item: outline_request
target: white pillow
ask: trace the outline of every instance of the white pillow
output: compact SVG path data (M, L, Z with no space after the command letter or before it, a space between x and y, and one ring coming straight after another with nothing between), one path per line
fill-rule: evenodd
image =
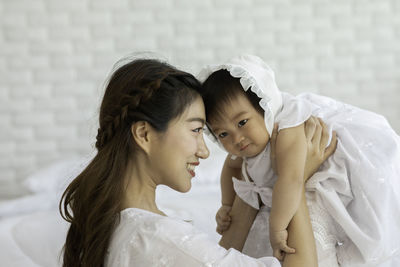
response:
M64 221L56 209L51 211L38 213L25 217L19 222L15 224L11 231L15 242L19 247L22 252L34 262L40 266L47 267L54 267L61 266L62 258L60 253L65 242L66 235L69 225L66 221Z
M28 189L32 193L43 193L47 192L51 193L55 193L63 192L66 187L87 165L92 158L86 157L87 158L79 157L75 157L58 161L40 170L29 176L22 181L22 186Z
M26 213L48 210L57 208L62 194L68 185L85 167L91 158L74 157L76 158L65 159L52 164L51 165L36 172L21 182L19 186L25 191L25 194L17 198L9 199L0 202L0 218Z

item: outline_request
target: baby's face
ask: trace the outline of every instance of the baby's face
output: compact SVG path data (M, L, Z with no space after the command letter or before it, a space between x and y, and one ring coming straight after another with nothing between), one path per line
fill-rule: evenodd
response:
M258 112L244 94L241 94L222 106L223 112L210 121L210 125L215 135L227 151L228 153L242 157L254 157L263 151L269 140L269 135L265 125L263 115Z

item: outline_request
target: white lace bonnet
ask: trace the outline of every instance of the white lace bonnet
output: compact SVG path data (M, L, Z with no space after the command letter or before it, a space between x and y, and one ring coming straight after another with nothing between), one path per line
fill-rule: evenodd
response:
M203 83L213 72L223 69L227 70L234 78L240 78L240 83L246 92L249 88L261 99L259 104L265 112L263 113L267 131L271 135L274 125L274 120L276 113L282 108L282 98L281 93L276 85L274 72L261 58L251 55L240 55L229 60L225 64L215 65L208 65L201 70L197 78Z

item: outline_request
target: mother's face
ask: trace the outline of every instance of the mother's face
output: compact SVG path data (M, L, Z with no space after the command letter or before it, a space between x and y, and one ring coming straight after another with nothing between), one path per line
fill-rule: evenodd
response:
M151 162L152 171L157 184L163 184L168 186L175 190L182 192L186 192L190 190L191 186L191 180L195 175L195 168L199 163L199 159L206 159L209 155L209 151L204 141L203 134L203 130L205 122L205 113L204 104L200 96L184 111L181 116L170 122L166 132L160 134L153 144L149 154Z

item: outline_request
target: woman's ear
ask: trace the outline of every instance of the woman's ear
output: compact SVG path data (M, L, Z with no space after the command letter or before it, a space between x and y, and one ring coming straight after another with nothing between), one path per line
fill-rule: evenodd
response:
M148 122L144 121L140 121L133 123L131 126L131 132L135 142L141 148L147 153L149 152L150 148L150 140L149 135L151 135L151 131L153 131L152 127L150 126Z

